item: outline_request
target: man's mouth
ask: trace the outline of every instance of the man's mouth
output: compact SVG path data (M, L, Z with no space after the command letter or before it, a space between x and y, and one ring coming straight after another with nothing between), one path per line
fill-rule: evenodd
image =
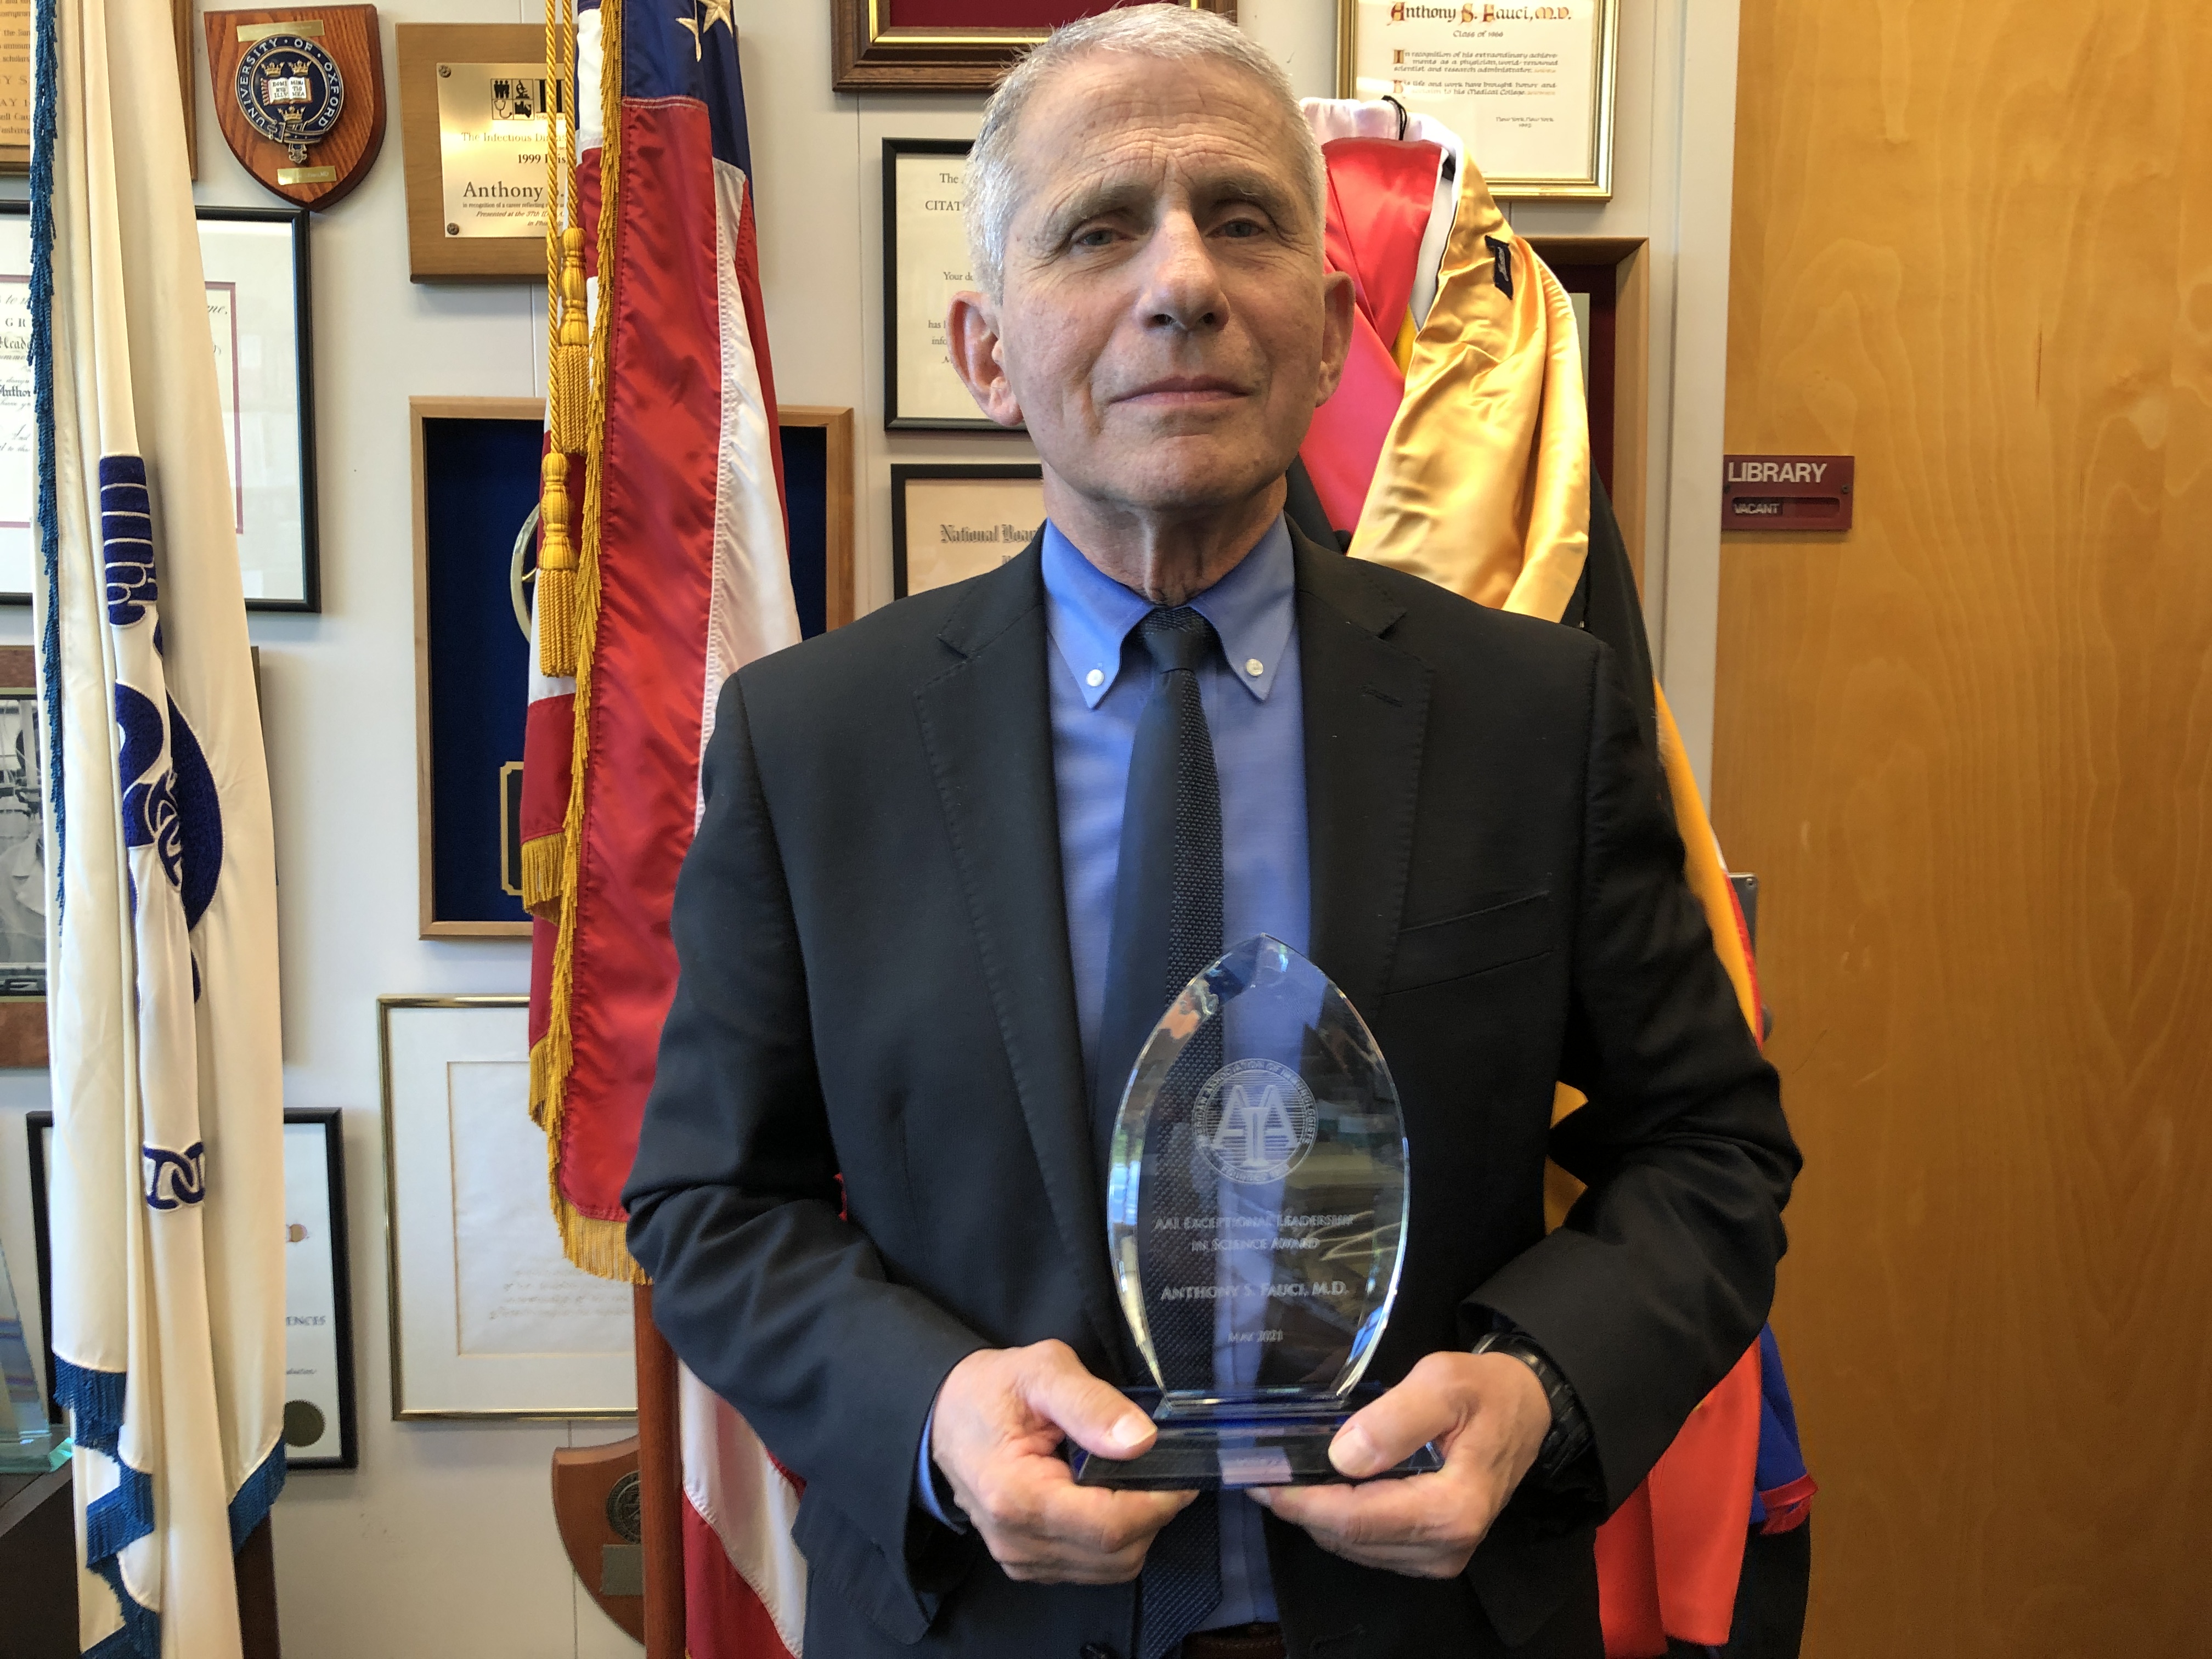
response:
M1203 375L1166 376L1145 384L1114 399L1117 403L1158 410L1201 409L1233 401L1247 395L1244 387L1224 377Z

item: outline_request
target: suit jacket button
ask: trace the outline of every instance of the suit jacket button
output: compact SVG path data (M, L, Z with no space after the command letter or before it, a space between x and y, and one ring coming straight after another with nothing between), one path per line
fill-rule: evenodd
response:
M1079 1650L1079 1659L1117 1659L1114 1650L1105 1644L1095 1643L1085 1643Z

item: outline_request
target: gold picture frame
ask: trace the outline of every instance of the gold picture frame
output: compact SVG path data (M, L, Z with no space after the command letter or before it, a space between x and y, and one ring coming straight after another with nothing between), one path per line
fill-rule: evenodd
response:
M1023 52L1046 38L1049 27L1012 27L983 25L902 27L892 21L896 0L831 0L834 91L842 92L907 91L963 93L988 92ZM1236 20L1236 0L1185 0L1193 8ZM1075 8L1046 7L1054 13Z
M536 398L410 398L409 402L412 520L419 937L428 939L528 939L533 925L527 920L490 920L441 915L435 890L436 851L434 750L432 691L426 441L426 422L435 420L525 421L543 427L544 399ZM518 753L523 736L519 725L513 734Z
M1337 90L1340 99L1392 97L1411 113L1432 115L1458 134L1497 200L1605 200L1611 198L1620 0L1569 0L1564 4L1503 8L1522 15L1493 19L1481 15L1498 9L1479 5L1393 3L1393 0L1338 0ZM1589 108L1572 128L1584 147L1585 161L1568 169L1553 166L1532 171L1484 153L1489 148L1472 93L1461 91L1429 97L1408 93L1403 82L1369 75L1362 87L1360 27L1364 15L1387 27L1426 27L1443 32L1429 51L1471 53L1455 42L1468 25L1497 27L1500 31L1549 30L1578 21L1583 12L1589 15L1590 55L1587 63L1549 54L1564 65L1569 96L1585 66L1589 76ZM1389 49L1401 57L1423 49L1408 44ZM1532 137L1522 147L1524 156L1542 143ZM1534 104L1535 94L1522 93L1521 101ZM1532 131L1528 123L1516 122L1521 131ZM1494 48L1513 56L1510 46Z
M633 1316L630 1287L591 1278L566 1262L545 1193L543 1136L527 1117L526 995L386 995L378 997L378 1046L383 1128L392 1416L396 1420L453 1419L620 1419L635 1415L635 1367L628 1335ZM585 1332L623 1333L617 1350L565 1351L548 1342L546 1328L528 1329L532 1322L543 1328L573 1321ZM511 1347L470 1350L471 1334L496 1328L507 1297L526 1337ZM498 1079L520 1096L509 1102L465 1079L468 1066L511 1067ZM446 1079L444 1121L434 1121L433 1079ZM465 1125L453 1115L457 1100L478 1096ZM497 1261L471 1257L471 1246L493 1246ZM432 1021L415 1017L441 1012L476 1018Z

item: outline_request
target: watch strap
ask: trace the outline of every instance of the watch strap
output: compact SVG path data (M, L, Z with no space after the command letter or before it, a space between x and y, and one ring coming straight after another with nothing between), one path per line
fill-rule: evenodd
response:
M1571 1384L1538 1344L1518 1329L1501 1329L1487 1333L1474 1344L1473 1353L1498 1352L1507 1354L1528 1366L1542 1388L1551 1411L1552 1425L1538 1451L1534 1468L1547 1485L1556 1485L1589 1448L1592 1437L1587 1418Z

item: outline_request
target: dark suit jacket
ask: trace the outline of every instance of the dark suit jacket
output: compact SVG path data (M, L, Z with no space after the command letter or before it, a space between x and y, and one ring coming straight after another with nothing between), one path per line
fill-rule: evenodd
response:
M794 1533L809 1564L808 1648L831 1659L915 1651L1016 1656L1129 1651L1133 1589L1014 1584L979 1546L927 1520L914 1501L917 1447L941 1379L969 1351L1060 1338L1097 1373L1127 1383L1143 1376L1115 1300L1069 965L1048 721L1045 604L1036 544L991 574L908 600L745 669L725 689L704 770L707 805L673 904L681 971L628 1191L630 1249L655 1280L655 1317L692 1370L738 1407L806 1489ZM1485 610L1418 579L1327 552L1296 538L1315 958L1370 1020L1401 1092L1412 1155L1410 1237L1397 1303L1370 1377L1389 1382L1427 1352L1464 1346L1499 1313L1534 1336L1567 1376L1589 1417L1607 1507L1633 1489L1691 1410L1753 1341L1767 1310L1796 1151L1681 870L1683 853L1609 651L1577 630ZM1524 1638L1590 1589L1591 1504L1564 1522L1525 1492L1457 1581L1422 1582L1349 1566L1270 1519L1273 1584L1293 1653L1343 1659L1474 1653ZM1545 1236L1541 1178L1547 1151L1589 1186L1564 1228ZM1555 1079L1588 1092L1590 1105L1551 1128Z

